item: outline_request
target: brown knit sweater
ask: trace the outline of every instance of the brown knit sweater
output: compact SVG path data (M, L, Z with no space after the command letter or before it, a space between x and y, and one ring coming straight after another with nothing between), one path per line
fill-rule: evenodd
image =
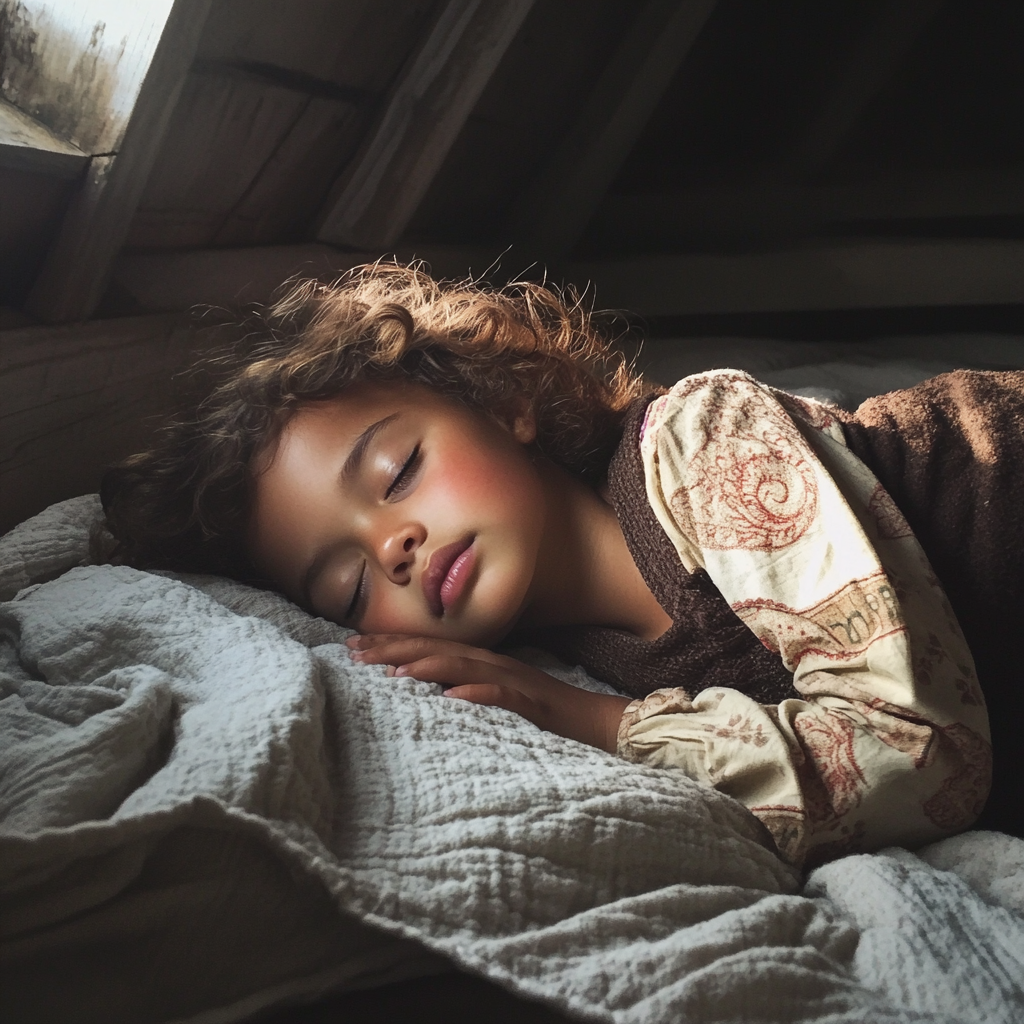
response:
M990 710L996 782L979 826L1024 834L1024 783L1017 783L1013 753L1024 723L1024 650L1016 643L1024 600L1024 372L959 371L867 401L854 413L839 413L851 449L875 474L907 518L944 587L971 648ZM693 693L714 686L729 686L769 705L798 695L780 658L767 650L737 617L704 572L688 573L648 504L638 440L640 426L653 393L638 401L627 413L622 440L608 468L610 496L631 553L650 589L674 622L658 640L646 641L617 629L577 627L538 631L529 638L629 694L640 697L662 687L681 686Z
M650 642L627 632L601 627L580 626L534 631L528 639L636 698L663 687L680 686L693 693L715 685L736 688L762 703L773 704L798 695L778 655L768 651L732 610L704 571L688 573L647 501L643 466L639 446L640 429L648 404L660 391L635 402L626 415L623 438L609 465L608 481L611 499L631 554L652 593L674 622L660 638Z
M1024 836L1024 786L1016 756L1024 723L1024 654L1021 612L1024 607L1024 372L958 371L936 377L915 387L870 399L842 420L850 448L871 468L907 519L947 593L972 652L989 711L994 759L993 789L977 828L992 828Z

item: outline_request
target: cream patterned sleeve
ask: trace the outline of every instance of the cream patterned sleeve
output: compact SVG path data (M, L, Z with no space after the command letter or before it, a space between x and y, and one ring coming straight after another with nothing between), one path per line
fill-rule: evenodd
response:
M841 428L822 405L776 392L738 371L716 371L684 379L648 409L640 443L649 502L688 571L703 567L743 622L791 669L800 698L765 707L734 689L661 690L628 706L619 729L619 754L648 764L674 767L743 801L770 829L782 854L795 863L818 862L850 851L928 842L969 826L985 803L991 772L988 720L969 651L939 581L900 512L870 471L846 448Z

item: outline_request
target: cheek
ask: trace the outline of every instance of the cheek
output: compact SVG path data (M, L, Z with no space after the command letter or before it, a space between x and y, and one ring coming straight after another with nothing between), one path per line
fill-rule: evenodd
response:
M452 460L442 467L431 482L428 499L431 506L442 518L446 516L454 521L466 520L466 526L473 527L472 517L480 517L486 521L502 521L518 526L523 517L538 500L536 479L530 463L516 453L507 453L504 458L496 458L484 453L473 453L473 456Z
M383 600L372 602L359 626L361 633L424 635L424 619L422 615L417 615L415 609L405 608L400 600L395 600L394 595L389 595Z

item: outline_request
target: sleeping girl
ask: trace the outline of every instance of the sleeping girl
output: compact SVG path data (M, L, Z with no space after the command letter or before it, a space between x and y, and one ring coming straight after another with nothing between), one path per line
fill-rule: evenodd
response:
M773 390L738 371L717 371L686 378L669 390L645 385L602 338L584 309L533 283L493 291L468 282L437 283L418 268L385 263L359 269L332 286L301 282L267 312L243 342L207 363L212 382L204 398L165 426L152 448L108 472L102 497L118 560L140 567L224 574L279 590L309 611L358 631L349 643L353 660L442 685L444 697L506 708L549 730L647 765L675 768L742 801L767 827L783 857L801 865L890 844L920 844L972 826L986 803L993 771L986 690L999 740L1021 720L1015 624L1024 586L1024 546L1018 538L1023 485L1009 457L1024 425L1024 373L957 372L865 403L855 414ZM492 649L508 641L545 647L613 685L622 696L581 690ZM1019 799L1005 771L994 826L1019 827Z

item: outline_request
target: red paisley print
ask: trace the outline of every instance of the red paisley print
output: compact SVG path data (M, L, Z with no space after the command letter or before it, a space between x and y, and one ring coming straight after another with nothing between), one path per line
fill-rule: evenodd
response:
M875 487L868 504L867 511L874 518L878 532L879 537L883 539L897 539L912 536L912 531L904 516L886 490L879 484Z
M955 748L960 764L959 768L944 780L938 792L923 804L924 813L937 827L949 832L960 831L970 826L981 812L991 787L992 767L992 748L989 742L962 723L953 723L940 730L944 743Z
M866 782L865 775L856 760L853 747L856 728L851 721L840 715L817 716L812 714L799 714L793 720L793 725L807 755L801 775L815 774L825 789L823 805L816 806L811 794L816 787L805 787L808 814L813 824L819 826L824 821L842 816L859 804Z
M805 534L818 513L818 491L813 469L814 457L795 425L783 422L760 391L722 388L708 398L712 405L706 412L709 434L688 465L686 486L675 493L669 502L681 521L692 523L698 543L706 549L725 550L738 549L768 551L788 547Z
M816 430L823 431L832 426L834 420L826 405L817 401L811 401L799 396L793 395L783 391L774 391L775 397L784 408L791 414L801 419Z
M809 653L835 660L851 659L859 656L879 639L904 631L906 627L894 590L884 573L880 572L868 577L853 580L812 607L797 610L767 599L753 599L735 603L731 606L739 617L769 649L780 653L786 666L792 669Z
M861 705L862 712L871 723L873 734L890 747L908 755L912 759L916 771L924 768L931 762L936 736L936 728L931 723L911 717L906 710L877 697Z

